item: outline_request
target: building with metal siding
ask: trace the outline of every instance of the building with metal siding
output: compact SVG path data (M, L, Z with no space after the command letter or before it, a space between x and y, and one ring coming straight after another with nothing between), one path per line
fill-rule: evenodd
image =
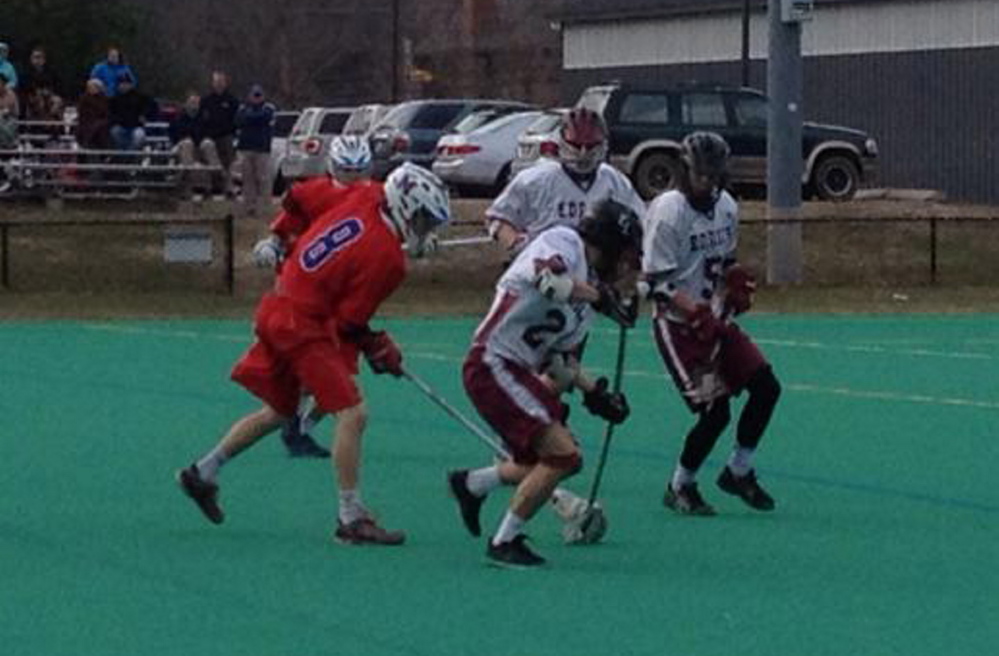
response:
M881 144L883 185L942 189L950 198L999 203L999 179L995 151L999 146L999 2L990 0L816 0L814 19L803 28L804 82L804 116L809 120L845 125L869 131ZM587 84L617 80L645 85L695 82L741 83L741 0L663 0L659 2L588 0L582 4L569 1L563 17L563 99L570 103ZM765 90L767 39L766 2L752 1L750 85Z

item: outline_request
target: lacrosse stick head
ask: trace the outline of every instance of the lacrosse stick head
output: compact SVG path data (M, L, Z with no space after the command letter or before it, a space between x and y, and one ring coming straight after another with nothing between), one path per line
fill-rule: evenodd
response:
M567 544L594 544L599 542L606 533L608 525L606 515L600 503L596 500L591 506L586 499L565 491L561 491L553 499L553 504L556 512L563 521L562 532L563 541Z

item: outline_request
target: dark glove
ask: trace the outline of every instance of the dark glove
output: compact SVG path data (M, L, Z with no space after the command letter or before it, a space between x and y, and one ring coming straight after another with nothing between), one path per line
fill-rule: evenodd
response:
M368 333L359 340L358 344L373 372L377 374L389 373L396 377L403 376L402 362L403 358L401 351L398 346L386 332L382 331Z
M744 313L751 308L756 287L756 281L753 275L746 269L738 265L734 265L725 270L725 310L735 316Z
M710 307L706 304L699 304L696 309L688 318L688 322L697 339L703 343L714 343L720 336L724 329L724 325L722 321L714 315Z
M594 390L584 393L583 398L584 405L590 413L600 417L616 425L625 421L631 412L626 398L621 392L608 392L608 381L606 377L600 377L595 383Z
M621 326L627 328L633 328L637 319L639 302L637 297L623 298L613 286L606 284L600 284L598 288L600 299L592 305L597 312L606 316Z

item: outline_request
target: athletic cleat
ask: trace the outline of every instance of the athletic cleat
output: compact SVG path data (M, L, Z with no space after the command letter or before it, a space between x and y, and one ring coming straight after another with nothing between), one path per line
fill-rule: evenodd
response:
M215 524L222 524L224 517L223 512L218 503L219 485L206 481L201 478L196 466L192 465L177 472L176 479L184 493L192 499L209 521Z
M492 566L509 568L522 569L541 566L547 563L545 559L532 551L525 543L527 536L520 534L510 541L494 545L491 540L488 541L486 555Z
M771 511L776 507L773 499L759 484L756 478L755 470L751 470L744 476L737 476L726 466L717 479L717 484L719 488L728 493L739 497L749 506L760 511Z
M286 447L289 456L295 458L330 458L330 451L319 444L307 433L301 432L299 422L296 418L287 424L282 431L281 438Z
M471 535L477 537L481 535L480 512L485 496L480 497L473 494L467 487L468 470L458 470L448 473L448 481L450 492L458 503L461 517L466 528Z
M675 490L671 484L667 484L667 489L663 501L665 506L680 514L699 516L712 516L716 514L714 508L706 502L700 494L696 483L689 483Z
M344 525L339 519L338 525L334 535L336 541L343 544L360 545L379 545L394 546L403 544L405 540L405 533L401 531L389 531L381 527L371 517L364 517Z

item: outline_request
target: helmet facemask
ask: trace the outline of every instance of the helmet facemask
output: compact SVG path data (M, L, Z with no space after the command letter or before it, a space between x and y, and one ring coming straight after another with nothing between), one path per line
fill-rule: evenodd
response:
M592 176L606 156L607 150L606 130L601 117L591 110L577 109L569 113L559 131L559 158L563 165L570 173L580 176Z

